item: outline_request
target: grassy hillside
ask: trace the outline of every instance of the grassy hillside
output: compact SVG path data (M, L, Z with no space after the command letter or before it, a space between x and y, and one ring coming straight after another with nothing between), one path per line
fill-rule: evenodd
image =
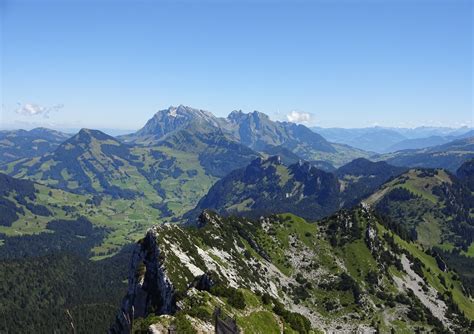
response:
M368 198L367 202L375 205L379 212L389 217L396 223L402 225L411 232L411 235L426 247L439 246L449 249L455 247L466 248L470 246L470 235L468 231L462 232L472 224L470 215L473 208L473 200L470 191L454 176L442 170L413 169L385 184L382 189Z
M1 178L26 183L31 190L23 196L20 188L16 186L0 194L0 208L3 219L0 228L1 252L9 252L10 241L20 240L27 237L41 239L46 237L54 238L53 229L49 226L52 221L73 221L85 216L96 228L101 228L104 232L98 243L93 247L91 256L98 256L111 255L120 250L121 247L140 238L143 230L149 227L161 217L162 213L148 204L143 200L114 199L104 196L75 194L59 189L52 188L25 180L19 180L0 174ZM41 247L46 248L49 244L43 242L38 251L41 252ZM12 217L7 222L6 217Z
M389 182L379 191L367 199L367 203L373 204L377 211L389 219L393 226L397 225L402 229L404 234L427 249L431 249L441 255L454 268L459 271L467 287L472 291L474 274L471 267L462 265L472 260L471 250L473 246L474 230L474 197L471 191L462 180L443 170L413 169Z

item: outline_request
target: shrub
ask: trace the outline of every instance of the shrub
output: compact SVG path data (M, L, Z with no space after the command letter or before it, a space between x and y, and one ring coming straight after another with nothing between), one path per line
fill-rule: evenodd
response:
M298 313L291 312L285 309L283 305L279 302L275 300L273 310L276 314L280 316L295 330L299 333L306 334L311 330L311 322L304 316Z
M232 306L239 309L244 309L246 306L245 300L244 296L242 292L234 288L226 286L222 284L217 284L211 288L211 293L217 296L224 297L228 299L228 303Z
M272 300L271 296L267 293L266 293L262 295L262 303L266 305L270 304Z

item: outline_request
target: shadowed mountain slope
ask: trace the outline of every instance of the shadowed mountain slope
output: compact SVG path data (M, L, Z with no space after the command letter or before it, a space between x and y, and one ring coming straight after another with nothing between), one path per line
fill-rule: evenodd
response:
M403 172L404 168L394 167L382 162L375 163L364 159L358 159L342 167L333 173L320 170L308 162L299 162L288 166L283 164L279 156L275 156L267 159L257 159L245 168L234 171L217 182L199 202L196 208L186 216L190 218L195 217L202 209L212 209L224 214L242 214L254 217L266 214L288 212L298 214L306 219L315 220L333 213L342 207L349 207L356 204L363 198L370 194L386 181Z

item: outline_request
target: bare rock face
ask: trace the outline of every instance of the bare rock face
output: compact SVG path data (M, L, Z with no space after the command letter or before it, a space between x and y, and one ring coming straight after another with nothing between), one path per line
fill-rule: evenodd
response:
M154 324L150 326L148 330L148 334L168 334L169 332L169 328L161 324Z
M160 315L161 322L153 324L148 327L148 334L168 334L174 332L172 331L176 331L175 326L172 325L171 322L172 317L168 315L162 315L161 317Z
M175 301L174 288L166 273L160 251L159 247L156 242L156 228L151 228L147 233L145 238L141 242L137 243L133 252L128 275L128 291L122 302L120 310L116 317L116 321L110 329L108 333L130 333L134 317L145 317L151 309L158 314L170 314L174 312L175 308Z

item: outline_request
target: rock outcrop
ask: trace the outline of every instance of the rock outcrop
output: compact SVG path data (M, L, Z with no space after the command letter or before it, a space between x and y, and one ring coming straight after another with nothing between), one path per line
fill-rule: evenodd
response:
M175 301L174 287L167 275L163 262L159 246L156 241L157 232L157 228L153 227L147 232L146 237L136 244L131 260L128 277L128 291L122 302L120 310L117 315L116 320L108 333L130 333L134 318L139 317L144 317L152 310L157 314L170 314L174 312L176 306Z

